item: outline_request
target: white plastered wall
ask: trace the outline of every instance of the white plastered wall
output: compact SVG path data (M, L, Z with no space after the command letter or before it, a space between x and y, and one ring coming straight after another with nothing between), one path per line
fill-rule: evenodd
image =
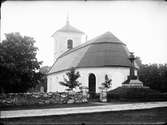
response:
M75 47L81 44L82 34L78 33L70 33L62 32L58 32L53 35L54 41L54 59L55 61L57 57L58 57L63 53L68 50L67 47L67 40L71 39L72 41L73 39L73 47Z
M80 75L80 78L77 80L82 83L82 86L87 86L88 88L89 80L89 74L92 73L96 76L96 92L98 93L100 91L99 88L100 87L102 82L104 82L106 73L112 80L112 85L111 89L114 89L122 85L120 84L126 80L127 80L127 76L129 75L129 68L123 67L100 67L96 68L77 68L76 71L79 71ZM60 81L64 81L64 76L66 79L66 72L68 71L63 71L65 72L61 72L49 75L48 76L47 78L48 80L47 86L48 88L47 92L54 92L58 91L61 92L65 90L67 88L59 84ZM136 76L137 75L137 71L135 71Z

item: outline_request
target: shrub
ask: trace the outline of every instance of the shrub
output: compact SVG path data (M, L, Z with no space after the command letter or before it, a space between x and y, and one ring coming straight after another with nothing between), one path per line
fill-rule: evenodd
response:
M145 64L140 66L138 74L139 74L139 79L143 82L145 86L149 86L152 90L153 89L163 92L167 92L167 64Z
M69 78L65 79L67 78L64 78L64 81L60 81L59 83L64 86L67 87L68 92L69 91L73 91L74 88L75 90L75 88L80 86L82 84L78 82L80 81L77 80L80 76L79 72L77 72L76 73L75 68L72 67L69 72L66 73L66 76Z
M107 95L107 101L112 101L112 99L114 99L122 101L158 101L167 100L167 94L161 93L157 91L153 90L149 88L129 88L123 87L119 87L115 89L108 92Z
M112 79L109 78L107 74L105 76L105 80L102 84L102 88L106 89L107 90L111 87L112 83L111 84Z

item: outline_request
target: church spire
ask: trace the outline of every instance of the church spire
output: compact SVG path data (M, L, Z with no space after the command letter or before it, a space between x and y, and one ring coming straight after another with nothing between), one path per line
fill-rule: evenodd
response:
M69 25L69 13L67 13L66 22L67 25Z

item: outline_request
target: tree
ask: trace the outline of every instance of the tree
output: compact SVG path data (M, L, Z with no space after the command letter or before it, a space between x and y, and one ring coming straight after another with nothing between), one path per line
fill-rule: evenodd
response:
M141 66L138 73L139 73L139 78L143 83L145 86L149 86L152 89L158 90L162 92L167 92L167 64L149 64L151 65L146 64L145 65L141 65Z
M69 79L64 78L64 82L60 81L62 82L58 82L62 85L68 87L67 91L68 90L71 91L75 88L80 86L82 84L78 82L80 81L77 81L77 80L80 76L79 72L77 72L76 73L75 68L72 67L69 72L66 73L66 75L68 78Z
M10 34L5 34L6 38L6 39L1 42L0 45L0 88L1 88L0 92L10 93L27 92L27 90L33 87L37 84L38 84L41 77L41 73L38 72L39 67L40 69L40 64L43 62L38 62L36 56L38 48L34 46L35 41L33 38L26 36L22 36L18 33L8 33Z
M105 82L102 83L102 88L107 90L108 89L111 87L112 83L111 84L112 79L109 79L108 75L106 73L105 78Z
M47 90L47 72L49 71L50 67L48 66L44 66L40 68L39 72L42 74L40 82L35 88L36 91L40 91L42 86L43 88L44 86L44 92L48 91Z

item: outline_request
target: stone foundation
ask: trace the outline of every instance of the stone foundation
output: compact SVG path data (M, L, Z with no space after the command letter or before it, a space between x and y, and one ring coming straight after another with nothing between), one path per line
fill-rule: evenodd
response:
M144 84L139 80L137 79L133 80L130 80L128 84L122 84L123 87L134 88L149 88L142 85Z

